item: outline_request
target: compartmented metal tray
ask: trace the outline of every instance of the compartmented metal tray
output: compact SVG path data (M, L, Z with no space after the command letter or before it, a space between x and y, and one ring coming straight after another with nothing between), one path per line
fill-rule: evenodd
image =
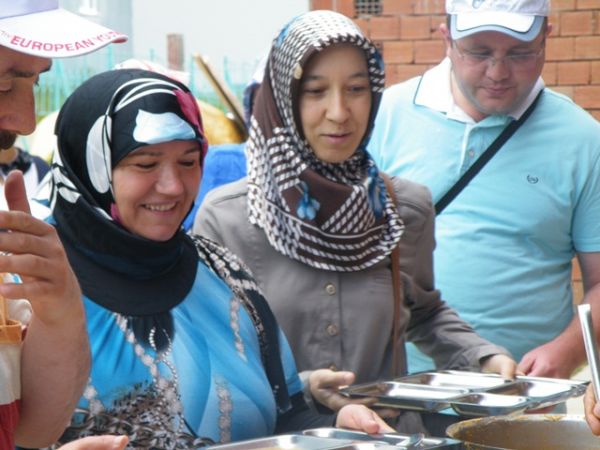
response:
M413 450L440 449L451 450L462 449L462 442L457 439L425 437L423 435L387 434L370 435L362 432L335 428L317 428L306 430L297 434L288 434L240 441L232 443L215 445L207 448L218 450Z
M474 393L455 399L452 403L451 407L459 414L465 416L487 416L512 414L524 412L528 407L529 403L526 397L514 395L503 395L483 392L481 393Z
M296 434L287 434L240 441L224 444L220 444L208 447L212 449L227 450L264 450L287 449L316 450L329 449L336 445L341 446L353 444L351 440L340 440L332 445L332 440L328 438Z
M434 412L449 408L454 409L459 415L476 417L518 413L548 407L584 393L588 382L584 381L519 376L514 380L504 380L499 375L457 371L420 372L389 381L360 384L349 386L341 390L342 394L353 398L368 397L377 398L376 406Z
M332 438L335 439L349 440L354 442L361 441L373 441L387 445L392 445L396 450L401 449L462 449L462 441L449 438L426 437L421 434L408 435L399 433L371 435L363 432L336 428L316 428L303 431L303 435Z
M342 389L341 393L350 397L372 397L378 399L377 406L388 407L398 407L402 409L406 409L436 411L450 407L450 400L463 395L469 393L468 389L464 387L460 388L456 387L440 387L412 384L396 381L383 381L385 382L370 383L354 385L347 388Z

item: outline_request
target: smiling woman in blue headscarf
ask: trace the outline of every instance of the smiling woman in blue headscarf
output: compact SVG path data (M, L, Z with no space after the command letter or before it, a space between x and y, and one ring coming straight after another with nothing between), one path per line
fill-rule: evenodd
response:
M194 448L210 441L223 442L261 436L320 423L331 423L333 418L318 418L307 409L300 393L302 388L290 350L267 304L243 266L229 251L203 238L188 237L180 226L191 208L198 189L206 144L197 102L185 86L156 73L124 68L92 77L73 93L61 110L57 123L58 152L53 163L52 217L83 291L93 360L88 386L63 440L104 433L123 433L131 435L131 448ZM348 410L337 418L339 424L376 432L385 424L367 408Z

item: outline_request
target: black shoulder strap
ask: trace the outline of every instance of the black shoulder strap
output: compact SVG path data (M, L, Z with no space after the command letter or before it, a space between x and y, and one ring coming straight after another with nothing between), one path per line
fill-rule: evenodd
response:
M484 152L446 193L435 205L436 215L440 214L467 185L497 152L504 144L517 130L526 120L535 108L544 89L542 89L532 103L519 119L511 122Z

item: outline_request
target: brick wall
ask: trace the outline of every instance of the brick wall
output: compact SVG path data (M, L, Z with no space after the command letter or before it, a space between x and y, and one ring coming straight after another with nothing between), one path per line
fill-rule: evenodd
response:
M387 85L392 84L420 74L444 58L445 49L437 26L445 20L445 0L381 0L382 11L380 15L357 17L354 0L310 0L310 9L329 9L338 11L354 19L361 28L381 49L386 65ZM600 120L600 0L553 0L550 21L553 25L553 31L547 42L546 59L543 76L547 85L567 95Z

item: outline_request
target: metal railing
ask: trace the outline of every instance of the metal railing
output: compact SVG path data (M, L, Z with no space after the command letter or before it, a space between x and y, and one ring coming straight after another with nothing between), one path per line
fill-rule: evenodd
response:
M70 94L81 84L90 77L100 72L112 69L118 63L132 57L115 52L113 45L107 47L91 55L70 59L54 59L51 70L41 76L36 91L36 113L38 120L59 109ZM224 72L223 77L230 89L241 101L244 88L254 72L256 63L250 62L237 62L226 58L223 63ZM189 73L189 87L196 97L221 109L225 109L218 96L194 62L191 54L187 59L184 70ZM140 58L160 64L166 67L166 62L156 61L152 51L148 57Z

